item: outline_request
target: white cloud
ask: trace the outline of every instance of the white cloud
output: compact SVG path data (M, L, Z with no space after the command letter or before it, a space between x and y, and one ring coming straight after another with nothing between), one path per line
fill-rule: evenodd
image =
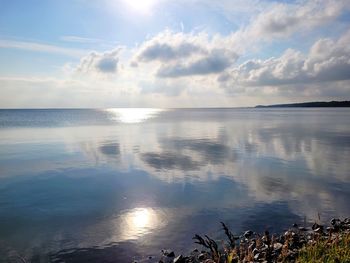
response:
M221 75L218 79L225 87L233 89L238 86L274 86L293 85L337 81L350 80L350 55L349 40L350 30L342 37L336 41L329 39L321 39L315 42L306 56L298 51L290 49L286 50L279 58L271 58L264 60L253 59L245 62L233 69Z
M230 37L215 36L211 38L203 32L198 34L188 33L174 33L170 31L166 31L159 34L142 44L137 53L135 60L141 63L155 63L158 65L157 76L163 78L172 78L197 75L203 75L220 73L234 63L239 56L234 50L227 48L227 44L230 40Z
M349 1L340 0L336 1L332 0L317 0L313 1L300 1L295 4L278 4L258 15L254 22L248 30L251 30L253 35L259 36L266 39L273 37L285 37L297 32L304 32L311 29L325 24L336 19L345 9L350 7Z
M122 48L116 48L116 49L102 53L94 52L92 52L86 56L81 59L80 63L76 68L76 72L84 74L112 74L116 73L118 69L119 57L121 49Z

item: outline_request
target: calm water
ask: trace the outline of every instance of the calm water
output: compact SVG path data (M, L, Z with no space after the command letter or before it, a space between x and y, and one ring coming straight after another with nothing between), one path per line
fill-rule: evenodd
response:
M178 252L185 252L194 247L191 238L195 233L208 234L220 240L221 236L219 221L225 221L236 233L247 228L258 231L268 229L275 233L295 222L312 221L320 216L323 222L334 216L342 217L350 215L350 109L207 109L185 110L130 109L90 110L0 110L0 262L19 261L19 256L35 262L59 261L74 262L86 262L95 260L109 262L125 262L157 254L161 248L171 248Z

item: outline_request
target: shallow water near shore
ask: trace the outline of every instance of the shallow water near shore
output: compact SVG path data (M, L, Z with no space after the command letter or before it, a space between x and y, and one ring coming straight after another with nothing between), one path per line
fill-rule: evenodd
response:
M129 262L133 259L157 256L161 248L170 248L179 253L186 253L195 247L191 238L195 233L204 234L220 239L220 221L225 222L234 233L246 230L279 232L296 222L311 222L319 218L325 222L334 217L349 216L350 204L350 109L322 108L286 108L281 109L130 109L72 110L0 110L0 261L7 262L21 257L36 262L45 261L86 262L90 260L109 262Z

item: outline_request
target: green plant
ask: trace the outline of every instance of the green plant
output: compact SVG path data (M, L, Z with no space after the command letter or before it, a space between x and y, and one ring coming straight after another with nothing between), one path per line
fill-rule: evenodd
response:
M300 250L299 255L297 261L299 263L322 263L326 262L333 263L350 263L350 233L346 233L341 235L338 235L334 238L329 237L329 238L324 240L320 239L311 244L307 245Z

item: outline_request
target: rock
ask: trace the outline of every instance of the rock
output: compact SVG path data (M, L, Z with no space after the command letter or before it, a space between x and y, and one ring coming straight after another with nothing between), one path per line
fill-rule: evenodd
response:
M333 218L331 221L331 223L333 226L341 221L338 219Z
M315 222L312 226L312 230L314 230L320 227L320 225Z
M167 254L167 257L175 257L175 254L172 250L171 252Z
M299 227L298 229L301 231L307 231L308 229L304 227Z
M254 260L257 261L259 259L260 255L260 253L258 253L254 256Z
M173 261L173 263L185 263L185 260L182 255L180 255L176 257Z
M265 244L260 248L260 252L264 252L268 250L268 246Z
M295 223L291 226L296 227L297 227L299 226Z
M283 245L284 244L279 243L275 243L274 246L274 250L277 250L278 251L282 249Z
M253 233L254 232L250 230L246 230L248 231L245 231L244 236L245 238L249 238Z
M254 248L252 252L254 256L255 255L259 253L259 250L256 248Z
M288 254L289 259L294 260L296 257L297 253L295 252L290 252L289 256Z
M202 261L202 260L206 259L206 254L202 253L198 255L198 260Z
M316 229L314 229L314 232L317 233L322 234L323 232L323 228L319 227Z

